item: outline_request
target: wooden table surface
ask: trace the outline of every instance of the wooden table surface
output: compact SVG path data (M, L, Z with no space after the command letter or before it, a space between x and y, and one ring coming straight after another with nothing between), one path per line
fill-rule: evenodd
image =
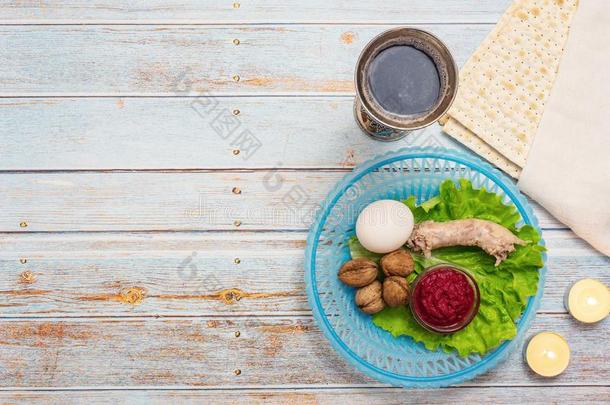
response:
M0 402L224 402L361 403L425 402L430 403L608 402L610 398L609 321L588 328L573 321L562 306L562 296L570 282L592 276L610 284L610 259L598 253L536 205L548 248L548 277L542 306L531 331L554 330L567 337L574 354L568 371L556 379L538 379L524 366L519 349L500 367L466 384L446 389L407 391L383 385L358 373L336 355L313 321L304 293L303 258L310 211L353 166L383 152L410 145L455 145L434 126L396 143L377 143L360 133L352 116L354 63L362 47L374 35L395 25L415 25L432 31L446 41L461 66L507 7L508 0L367 1L225 0L153 0L144 2L109 0L0 1Z

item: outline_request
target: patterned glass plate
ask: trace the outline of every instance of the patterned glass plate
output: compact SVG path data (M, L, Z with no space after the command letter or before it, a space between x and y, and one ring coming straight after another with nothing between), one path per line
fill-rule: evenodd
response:
M315 320L336 351L351 364L365 374L382 382L405 387L439 387L464 382L498 365L514 349L521 344L539 306L543 291L546 268L541 269L537 294L530 299L523 314L517 323L517 337L505 342L483 356L475 354L464 357L441 351L430 351L408 337L393 338L389 333L373 324L370 317L357 310L354 300L354 290L340 283L337 277L339 266L350 258L347 242L353 235L357 215L367 204L380 199L404 199L414 194L420 203L438 194L439 184L446 179L468 178L476 188L483 187L502 196L505 203L515 205L522 218L520 225L529 224L540 230L532 209L510 179L473 155L442 148L409 148L386 154L361 165L339 182L326 198L308 236L305 263L305 278L308 298Z

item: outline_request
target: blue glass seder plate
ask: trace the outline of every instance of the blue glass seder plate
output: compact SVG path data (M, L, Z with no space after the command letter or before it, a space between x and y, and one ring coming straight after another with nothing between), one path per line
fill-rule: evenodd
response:
M336 274L341 265L350 258L347 242L353 235L358 213L368 204L379 199L405 199L413 194L420 203L438 194L440 182L449 179L468 178L476 188L483 187L502 196L505 203L514 205L522 217L520 225L529 224L540 230L532 209L510 179L488 164L471 154L442 148L408 148L384 155L362 164L337 184L327 197L309 233L305 255L305 277L308 299L316 322L335 350L349 363L365 374L382 382L402 387L441 387L464 382L496 366L521 344L540 304L545 279L546 267L541 268L537 294L530 298L527 306L517 324L517 336L482 356L477 354L461 357L455 352L430 351L406 336L395 338L388 332L375 326L369 316L360 312L354 302L354 290L340 283Z

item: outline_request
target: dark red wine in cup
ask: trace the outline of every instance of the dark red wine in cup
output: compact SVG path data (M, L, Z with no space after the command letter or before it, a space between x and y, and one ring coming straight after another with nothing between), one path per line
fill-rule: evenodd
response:
M406 116L416 116L424 114L431 110L437 103L440 96L441 84L441 79L433 59L421 50L409 45L395 45L383 50L372 60L368 69L368 80L371 94L383 109L390 113Z

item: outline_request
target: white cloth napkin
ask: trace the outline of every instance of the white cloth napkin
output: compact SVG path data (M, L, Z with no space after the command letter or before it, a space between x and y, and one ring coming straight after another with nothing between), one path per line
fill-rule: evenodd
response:
M556 80L544 111L543 116L518 183L520 189L542 205L552 214L597 249L606 255L610 255L610 124L610 78L608 74L610 67L610 0L581 0L573 20L569 36Z

